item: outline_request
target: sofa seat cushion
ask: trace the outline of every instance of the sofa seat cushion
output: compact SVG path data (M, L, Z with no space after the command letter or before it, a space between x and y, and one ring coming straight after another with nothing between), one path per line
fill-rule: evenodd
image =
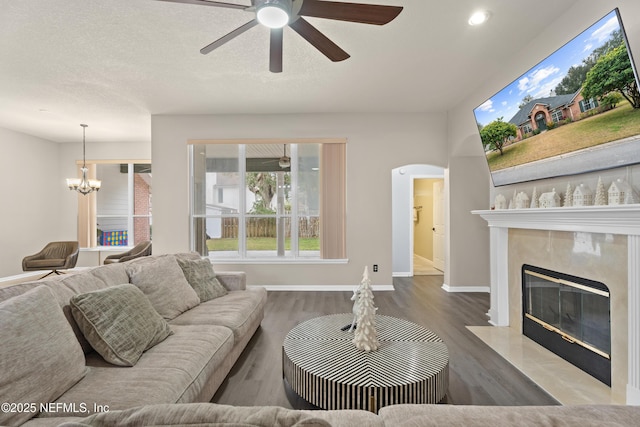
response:
M96 352L87 356L88 372L84 379L71 388L56 401L60 403L75 404L85 403L89 412L93 412L93 403L108 406L109 410L119 410L148 404L190 402L195 400L207 381L230 353L233 347L233 334L228 328L212 325L182 325L171 327L175 333L143 354L135 366L123 368L108 364ZM40 416L67 416L88 415L82 414L60 412L56 414L40 414Z
M237 342L250 333L250 329L260 322L264 316L264 305L266 304L267 292L264 288L249 288L245 291L233 291L224 296L205 302L182 314L168 323L172 325L181 325L196 324L225 326L232 330Z
M50 289L45 286L40 286L21 295L0 303L0 394L2 402L37 405L29 409L14 412L8 411L0 411L0 425L18 425L33 417L40 409L38 404L52 402L84 377L86 372L84 354Z
M121 366L134 366L143 353L168 337L172 332L169 325L155 310L145 295L136 286L127 283L92 292L76 295L70 301L73 316L84 335L91 345L107 362Z

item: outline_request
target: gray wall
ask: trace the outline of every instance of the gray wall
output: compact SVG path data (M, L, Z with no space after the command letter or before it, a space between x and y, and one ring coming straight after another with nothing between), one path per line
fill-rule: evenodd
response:
M445 277L445 284L452 286L486 286L489 282L489 243L488 230L485 223L468 212L474 209L488 209L493 203L493 197L496 193L492 186L472 110L505 86L616 7L619 8L636 64L640 61L640 4L637 0L602 1L581 1L566 13L547 25L539 35L513 55L513 60L498 67L493 77L448 112L449 186L450 201L449 218L450 227L449 240L451 256ZM529 193L536 184L540 193L541 188L555 186L558 179L518 186L520 192L527 187ZM576 178L597 182L597 175L591 174ZM513 188L500 187L500 193L513 194ZM560 189L564 191L566 177Z
M347 253L349 260L348 264L299 264L285 263L216 265L221 270L246 270L250 285L310 286L323 285L355 285L359 283L364 265L379 264L379 273L371 273L372 284L387 286L392 284L392 169L412 163L420 163L446 166L446 116L442 114L307 114L295 115L152 116L152 137L154 181L154 252L159 253L189 250L187 139L347 137Z
M28 135L0 128L0 149L3 161L0 170L0 197L2 201L0 212L0 241L2 245L0 260L0 277L22 273L21 262L23 257L38 252L47 242L57 240L75 240L76 233L69 234L60 228L61 206L59 199L64 189L64 181L60 182L60 170L58 144Z

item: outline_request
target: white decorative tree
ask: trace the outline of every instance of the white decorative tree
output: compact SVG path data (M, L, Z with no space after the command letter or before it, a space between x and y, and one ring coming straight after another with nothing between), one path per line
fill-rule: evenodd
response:
M599 177L597 184L596 192L595 194L594 205L598 206L602 206L607 204L606 195L606 191L603 183L601 177Z
M530 208L537 208L539 207L538 200L539 197L537 192L537 188L535 186L533 189L531 200Z
M569 207L573 206L573 190L570 183L568 183L564 198L564 202L563 206L565 207Z
M358 306L357 325L354 336L353 343L358 350L368 352L377 350L379 345L377 337L377 332L375 326L375 314L377 309L373 302L374 298L371 287L371 282L368 276L368 267L365 267L359 291L358 300Z

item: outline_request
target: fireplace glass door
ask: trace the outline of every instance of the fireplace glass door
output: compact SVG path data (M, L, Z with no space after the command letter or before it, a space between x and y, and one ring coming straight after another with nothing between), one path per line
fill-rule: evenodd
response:
M599 364L598 359L606 359L610 365L611 353L610 320L610 301L608 288L602 283L524 264L522 271L523 287L523 333L573 363L573 358L585 359L585 364L593 364L587 359L594 358Z

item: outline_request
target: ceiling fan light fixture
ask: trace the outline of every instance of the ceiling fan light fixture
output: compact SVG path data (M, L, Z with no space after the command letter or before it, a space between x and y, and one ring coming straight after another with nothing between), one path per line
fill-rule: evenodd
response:
M272 28L282 28L289 23L291 11L291 0L263 0L256 5L256 15L258 22L267 27Z
M284 169L290 167L291 165L290 158L285 156L279 159L279 167Z
M467 23L471 26L476 26L481 25L487 21L490 17L490 13L488 11L484 10L480 10L472 14Z

